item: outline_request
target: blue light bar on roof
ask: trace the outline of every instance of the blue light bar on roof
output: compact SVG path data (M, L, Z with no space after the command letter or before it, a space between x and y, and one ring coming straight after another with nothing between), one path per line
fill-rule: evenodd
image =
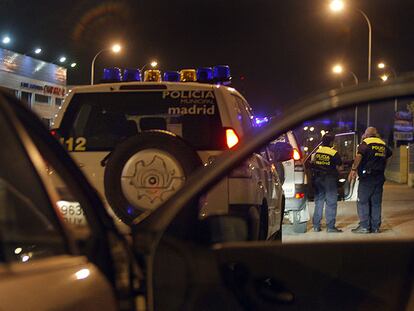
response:
M103 82L120 82L122 79L121 70L122 69L114 67L116 68L106 68L104 69L103 78Z
M214 80L216 83L225 84L229 84L231 79L230 69L229 66L225 65L218 65L213 68L213 76Z
M198 68L196 73L197 77L197 81L201 83L212 83L213 81L213 69L210 67L201 67L203 68Z
M180 80L180 73L177 71L168 71L164 72L164 81L173 82L179 82Z
M125 69L124 72L123 77L123 81L127 82L136 81L142 81L141 74L140 70L138 69Z

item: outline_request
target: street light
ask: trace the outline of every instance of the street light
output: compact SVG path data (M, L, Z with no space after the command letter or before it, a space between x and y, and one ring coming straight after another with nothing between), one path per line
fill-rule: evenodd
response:
M334 65L332 69L333 73L337 75L342 74L343 70L343 69L342 65L336 64L338 65ZM355 133L357 130L358 110L358 109L357 105L356 107L355 105L354 116L354 127ZM353 76L355 82L355 86L359 84L359 80L355 73L351 71L348 72Z
M332 67L332 72L336 75L341 75L344 71L343 65L337 64ZM356 85L360 84L359 83L359 80L355 73L351 71L348 73L352 75Z
M34 51L35 54L40 54L42 51L42 49L40 48L36 48Z
M390 66L383 62L381 62L377 64L378 69L383 70L384 70L387 68L389 68L395 79L397 76L397 74L394 68ZM387 73L385 73L381 75L380 78L384 83L387 82L390 77L391 76ZM398 110L398 100L396 97L394 100L394 111L397 112Z
M94 83L94 70L95 62L98 56L102 53L107 51L111 51L116 54L120 52L122 48L120 44L114 44L109 48L105 48L99 51L94 57L91 64L91 85L95 84Z
M70 66L71 68L75 68L77 65L77 63L75 62L71 63Z
M336 66L335 64L332 68L332 72L335 74L341 74L343 71L343 67L341 65L337 64Z
M65 56L61 56L59 59L60 64L61 63L65 63L66 61L66 57Z
M330 9L334 12L338 12L343 10L345 5L344 6L344 2L340 0L335 0L330 3Z
M372 51L372 26L370 21L366 13L360 9L356 9L364 18L367 24L368 28L368 81L372 80L371 79L371 73ZM344 2L341 0L333 0L330 4L330 8L333 12L337 13L344 10L345 6ZM370 120L370 106L368 103L367 110L367 126L369 126Z
M384 74L380 76L381 80L384 82L386 82L388 80L389 76L385 74Z
M397 74L394 68L390 66L383 62L381 62L377 64L377 68L381 70L384 70L388 68L392 73L395 79L397 76ZM388 76L389 78L389 75Z
M8 36L4 36L2 40L2 43L5 44L9 44L11 42L11 38Z
M155 60L152 61L148 64L148 63L144 64L144 66L139 70L142 71L143 71L147 65L150 65L152 68L156 68L158 66L158 62Z

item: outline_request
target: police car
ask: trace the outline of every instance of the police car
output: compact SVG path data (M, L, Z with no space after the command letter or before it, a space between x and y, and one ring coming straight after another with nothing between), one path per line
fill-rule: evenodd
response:
M278 172L283 181L283 188L286 202L285 205L284 215L293 226L293 231L297 233L306 233L307 223L310 218L307 204L307 183L304 165L301 152L301 148L293 131L288 131L269 144L272 150L276 144L280 143L289 144L291 148L291 157L287 160L280 163Z
M122 75L119 68L105 69L103 83L95 85L76 87L69 92L55 121L56 129L52 131L71 154L119 220L129 225L144 212L155 209L179 189L194 170L203 165L210 165L223 150L234 147L248 130L254 127L252 111L244 97L234 89L224 85L230 78L229 66L217 66L213 68L188 69L177 72L165 72L162 80L160 70L146 70L142 82L140 70L125 70ZM249 224L250 240L281 237L281 226L285 201L282 186L268 150L262 150L251 157L246 163L224 179L200 200L199 211L200 218L219 215L240 215L247 218Z

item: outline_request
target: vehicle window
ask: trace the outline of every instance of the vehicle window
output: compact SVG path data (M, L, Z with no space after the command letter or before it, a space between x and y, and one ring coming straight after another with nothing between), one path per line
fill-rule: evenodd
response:
M247 103L241 98L237 96L233 95L233 97L235 100L237 105L237 109L238 119L241 121L243 129L248 132L253 126L252 124L252 120L253 118L249 110Z
M37 259L67 253L66 243L55 213L45 189L25 151L20 143L16 134L10 127L8 122L0 114L0 135L2 139L2 148L0 152L0 235L2 259L6 261L13 261L26 262Z
M198 150L221 149L225 148L225 136L213 91L197 91L197 97L202 95L206 98L190 99L187 91L168 91L164 92L127 92L106 94L81 93L74 96L62 122L60 130L64 140L64 144L68 151L111 151L115 145L129 137L143 131L152 130L167 130L183 138Z
M247 240L278 239L282 236L282 243L326 241L341 242L345 240L378 239L410 239L414 238L407 225L414 220L412 205L414 194L412 187L413 170L410 161L413 157L410 137L400 133L412 133L412 119L407 121L409 111L393 113L394 102L380 101L370 103L371 115L370 125L375 128L375 132L367 134L367 105L361 105L357 128L355 124L355 109L347 109L331 113L305 122L274 139L269 146L270 154L263 147L259 153L262 157L252 155L228 175L211 190L201 196L202 211L205 218L228 213L233 216L240 216L247 220ZM223 239L237 240L229 223L222 228ZM356 171L357 179L350 180L357 154L366 154ZM357 211L367 207L373 210L365 218ZM414 101L410 98L399 99L399 104L409 106ZM378 186L383 192L376 192L378 199L369 197ZM286 147L286 142L294 145L293 150ZM358 229L362 224L366 225L366 230ZM399 118L404 115L404 124ZM371 233L364 236L360 233Z

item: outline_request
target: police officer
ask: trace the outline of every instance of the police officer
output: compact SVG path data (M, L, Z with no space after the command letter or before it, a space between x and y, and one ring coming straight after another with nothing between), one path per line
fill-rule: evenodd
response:
M314 155L311 164L313 185L315 190L315 208L313 218L313 228L315 232L321 231L321 227L320 223L322 218L324 205L326 201L326 207L325 211L327 227L327 232L339 233L343 231L335 227L337 208L337 194L338 170L342 164L342 161L337 151L332 148L335 136L329 133L323 136L321 145Z
M385 180L384 173L386 165L387 159L392 155L392 151L387 147L384 141L380 139L376 128L372 127L368 127L364 133L362 143L358 146L358 150L348 180L353 181L358 173L359 179L358 196L357 209L360 222L358 226L350 231L356 233L379 233L381 222L381 210L383 187Z

